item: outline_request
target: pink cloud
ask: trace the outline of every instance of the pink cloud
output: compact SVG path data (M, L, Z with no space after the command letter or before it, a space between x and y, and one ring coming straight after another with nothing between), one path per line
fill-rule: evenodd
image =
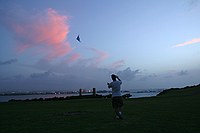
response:
M93 48L87 48L89 49L96 53L96 55L98 56L94 57L93 61L92 66L97 66L106 59L109 55L107 53L97 49Z
M80 58L82 56L78 53L75 53L77 54L73 54L70 58L69 61L72 62L73 62Z
M48 59L53 59L59 57L65 56L67 54L72 50L70 45L68 44L70 43L65 43L67 44L64 44L60 47L51 47L54 48L50 50L46 57Z
M191 40L180 44L175 45L174 47L179 47L188 45L196 43L199 43L200 42L200 38L195 38Z
M110 67L116 69L121 67L124 66L125 62L124 60L121 60L117 61L113 63L112 63Z
M22 17L22 16L15 14L14 14L19 20L11 19L7 19L13 22L9 22L11 31L14 35L17 42L17 52L22 53L34 47L38 47L41 51L41 53L46 54L45 58L51 59L64 56L69 53L72 49L68 41L67 41L69 30L69 26L67 22L68 18L67 16L61 15L56 11L53 9L49 8L48 10L27 16L26 15Z

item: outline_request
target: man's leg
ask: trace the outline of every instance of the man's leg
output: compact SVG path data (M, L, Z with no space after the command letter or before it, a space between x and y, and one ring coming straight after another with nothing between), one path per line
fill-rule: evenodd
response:
M115 112L117 116L121 119L123 119L121 109L122 108L119 107L115 108Z

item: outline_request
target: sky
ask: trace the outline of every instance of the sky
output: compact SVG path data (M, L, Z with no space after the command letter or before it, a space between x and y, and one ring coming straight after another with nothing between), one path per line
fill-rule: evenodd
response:
M198 84L200 84L200 0L125 0L60 0L14 0L10 1L4 0L0 0L0 92L15 91L41 91L62 90L69 91L74 90L95 88L98 90L107 90L107 82L111 82L110 75L114 73L120 77L123 83L122 90L147 89L181 87ZM81 42L75 40L79 34Z

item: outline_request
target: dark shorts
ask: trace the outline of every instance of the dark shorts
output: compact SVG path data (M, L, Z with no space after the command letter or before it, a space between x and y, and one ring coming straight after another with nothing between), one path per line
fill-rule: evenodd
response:
M112 97L112 107L115 108L122 107L123 105L123 98L120 96L116 97Z

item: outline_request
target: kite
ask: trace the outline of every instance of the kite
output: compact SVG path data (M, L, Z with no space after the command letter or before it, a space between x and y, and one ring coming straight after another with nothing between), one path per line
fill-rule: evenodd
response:
M79 34L76 39L77 41L81 42Z

